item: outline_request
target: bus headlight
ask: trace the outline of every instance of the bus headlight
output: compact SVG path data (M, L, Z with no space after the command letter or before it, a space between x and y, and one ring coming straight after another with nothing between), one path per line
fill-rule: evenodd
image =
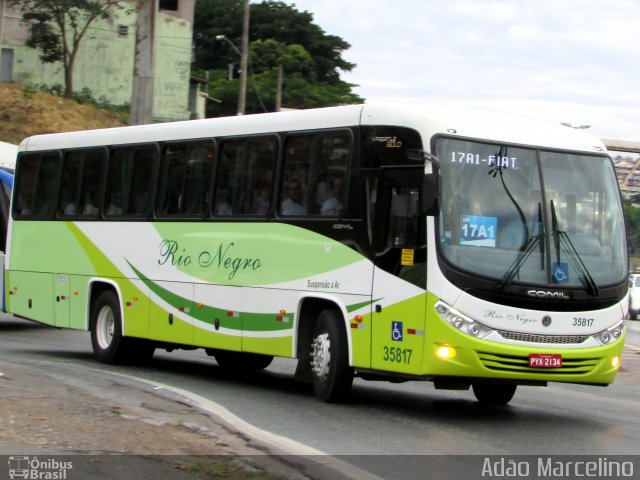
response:
M606 345L610 344L614 342L620 338L624 332L624 322L623 320L613 326L592 336L600 345Z
M435 308L438 313L444 320L455 328L471 336L478 338L484 338L494 331L494 330L468 317L442 301L438 301L435 306Z
M436 354L438 358L445 360L447 360L455 357L457 353L455 348L451 346L445 345L440 345L440 346L436 348Z

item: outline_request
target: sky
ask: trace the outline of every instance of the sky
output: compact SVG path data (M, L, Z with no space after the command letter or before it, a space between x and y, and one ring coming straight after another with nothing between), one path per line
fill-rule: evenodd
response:
M591 126L586 131L600 137L640 141L640 0L291 0L298 10L312 13L315 21L327 34L340 36L352 46L342 54L344 59L357 65L351 72L342 72L341 79L359 85L353 91L373 104L430 104L463 106L511 113L576 126Z

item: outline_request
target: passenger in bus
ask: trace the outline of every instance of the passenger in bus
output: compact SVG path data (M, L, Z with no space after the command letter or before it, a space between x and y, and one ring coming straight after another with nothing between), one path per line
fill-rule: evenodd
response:
M324 202L333 196L331 183L328 179L324 179L320 178L316 184L315 193L315 203L319 211Z
M35 201L34 186L27 176L23 175L18 177L20 183L17 187L16 210L19 214L28 215L32 213L33 206Z
M37 192L35 195L35 204L32 204L33 208L31 213L36 214L51 214L55 212L57 200L57 183L54 175L47 175L38 179Z
M306 208L303 204L304 201L301 182L297 179L293 179L288 183L287 190L287 196L281 205L281 215L306 215Z
M322 204L320 213L323 215L333 216L337 216L341 214L343 209L343 205L342 201L343 195L343 179L338 177L333 179L331 196L326 200Z
M109 215L119 215L123 213L121 195L119 192L112 194L110 200L106 213Z
M127 213L134 214L145 214L149 213L150 209L150 193L147 187L143 184L140 189L134 192L132 196L129 204L129 208Z
M97 196L97 192L95 189L90 192L86 193L84 201L83 214L88 215L95 215L99 212Z
M76 192L74 186L76 179L67 171L62 181L60 202L59 203L59 213L66 215L75 215L78 211L78 206L76 200Z
M253 200L252 211L253 214L265 215L268 211L270 200L271 187L268 183L264 182L260 182L256 188L256 195Z
M63 210L63 214L66 215L75 215L77 212L77 206L75 202L71 200L66 203Z
M18 205L17 209L20 214L23 215L30 215L32 212L29 203L19 197L17 200L18 201Z
M220 215L222 216L227 215L233 215L232 207L228 200L227 195L227 191L222 189L216 189L216 192L214 206L214 215Z

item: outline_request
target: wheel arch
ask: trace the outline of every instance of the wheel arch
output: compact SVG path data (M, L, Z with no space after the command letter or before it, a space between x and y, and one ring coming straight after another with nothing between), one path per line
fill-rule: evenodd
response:
M105 291L109 290L113 291L117 298L120 310L121 331L124 337L125 335L125 323L124 308L121 291L119 285L113 279L99 278L91 278L88 285L89 291L88 299L85 318L85 329L90 331L91 325L91 316L94 305L98 297Z
M313 294L315 295L306 295L300 298L298 306L296 332L294 350L297 358L306 360L308 353L304 351L310 348L311 340L315 325L318 319L320 312L326 309L333 309L343 320L342 325L347 343L348 351L349 365L352 365L352 341L348 318L348 313L342 301L334 296Z

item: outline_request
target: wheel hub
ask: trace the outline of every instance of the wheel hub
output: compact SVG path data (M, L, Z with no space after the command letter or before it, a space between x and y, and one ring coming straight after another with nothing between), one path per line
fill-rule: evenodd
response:
M311 369L313 374L319 377L326 377L329 371L330 355L330 342L328 334L324 333L316 337L312 343L311 356Z
M109 307L105 306L99 312L96 324L96 331L98 343L101 348L106 349L110 346L113 340L115 324L115 319L112 311Z

